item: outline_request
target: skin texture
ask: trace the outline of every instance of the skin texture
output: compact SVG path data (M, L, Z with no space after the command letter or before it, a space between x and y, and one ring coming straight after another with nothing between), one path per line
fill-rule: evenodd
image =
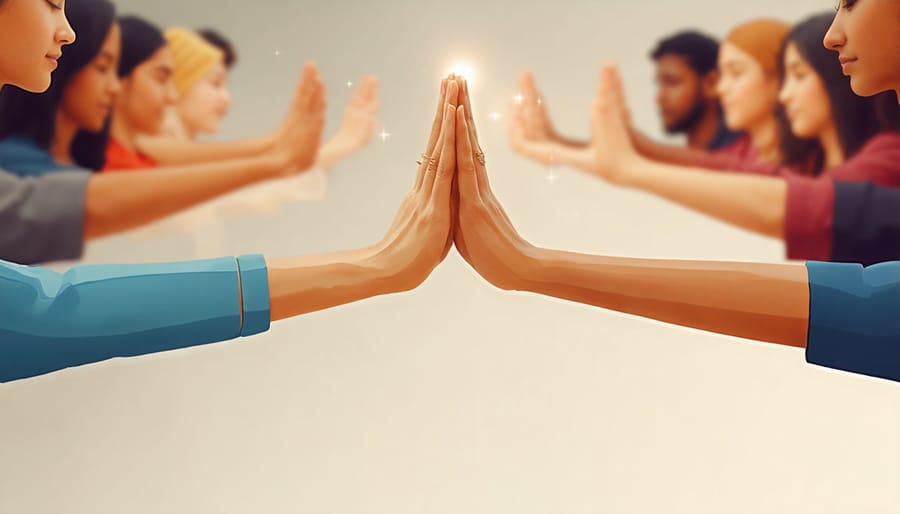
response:
M88 66L78 72L69 85L65 88L56 119L56 133L50 149L54 159L61 163L72 164L70 152L71 144L79 130L98 132L103 128L121 91L121 83L118 77L117 70L121 46L121 34L118 24L113 24L98 54Z
M732 44L726 42L721 45L719 60L720 78L717 88L727 125L731 130L748 132L763 161L774 161L778 159L776 121L773 113L777 102L779 83L777 77L767 75L760 64L749 54Z
M33 92L45 92L51 82L51 72L56 69L55 60L61 56L64 46L73 43L76 37L64 14L64 0L41 1L27 0L5 0L0 7L0 39L3 43L0 47L0 84L14 84L23 89Z
M118 95L112 121L112 137L125 147L134 149L137 135L143 133L157 133L161 128L167 108L173 105L178 98L172 77L174 66L174 58L170 48L164 46L147 60L136 67L129 76L122 79L122 93Z
M442 84L439 106L433 123L431 135L423 155L427 156L418 167L413 188L402 203L395 219L384 238L371 247L339 253L268 261L272 320L281 319L359 300L378 295L408 291L418 287L447 255L452 244L454 210L451 198L456 170L457 103L459 87L454 79Z
M205 125L217 128L227 104L224 100L225 95L220 88L214 91L212 87L198 84L188 95L180 100L177 109L168 111L174 118L172 134L141 134L136 137L136 143L141 152L152 157L162 165L182 165L215 162L254 157L269 152L276 143L284 137L285 127L292 122L288 116L277 131L271 134L255 138L224 142L196 142L193 137L200 133L214 133L210 130L200 130ZM341 160L367 146L375 132L378 112L378 80L373 76L362 77L359 85L345 108L341 125L331 138L319 148L314 167L328 170ZM187 116L198 121L192 124L182 116ZM199 101L199 105L190 105L195 100ZM196 92L199 87L203 92Z
M656 60L657 104L665 130L671 134L686 133L688 147L702 150L706 149L718 131L720 123L719 104L716 88L719 78L718 71L712 71L701 77L691 66L685 56L670 54L661 56Z
M480 149L471 114L465 85L457 122L459 213L455 241L460 254L485 280L502 289L532 292L704 330L798 347L806 346L809 294L805 266L629 259L570 253L536 247L520 236L490 188L486 167L479 158ZM617 145L630 146L621 110L615 96L616 69L604 67L593 112L593 125L615 131L600 152L612 149ZM603 164L604 173L615 175L618 168L630 165L637 156L619 152L611 155Z
M830 100L823 81L810 65L802 57L795 44L790 42L785 51L785 76L779 96L779 102L783 105L791 126L791 132L797 137L807 139L818 139L826 151L825 168L831 168L844 162L845 156L839 140L836 126L832 116Z
M851 86L854 92L861 96L871 96L887 90L892 90L900 94L900 39L897 35L900 24L900 4L894 0L858 0L852 1L842 0L832 26L824 38L825 47L837 52L845 75L851 76Z

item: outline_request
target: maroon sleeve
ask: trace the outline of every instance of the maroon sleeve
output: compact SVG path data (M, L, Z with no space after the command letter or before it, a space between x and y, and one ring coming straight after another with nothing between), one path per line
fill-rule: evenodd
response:
M854 155L843 164L827 172L827 176L831 179L849 182L857 182L870 181L882 187L900 187L900 133L894 132L886 132L875 136Z
M788 185L787 203L785 217L785 240L788 258L794 260L830 261L832 244L832 231L834 208L834 181L798 176L787 176L786 180Z

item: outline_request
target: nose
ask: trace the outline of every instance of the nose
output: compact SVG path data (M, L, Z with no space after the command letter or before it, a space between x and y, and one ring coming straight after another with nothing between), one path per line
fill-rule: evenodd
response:
M166 85L165 94L165 100L167 104L171 105L175 103L178 99L178 93L173 81L169 80Z
M839 51L841 47L845 45L846 41L842 26L842 15L840 11L833 21L823 40L824 47L830 50Z
M110 80L109 85L109 91L114 98L120 94L122 90L122 84L120 80L117 75L113 75Z
M786 80L780 89L778 96L779 101L782 105L786 105L790 98L790 93L789 86Z
M59 44L64 46L74 43L76 39L76 35L74 30L71 26L67 18L63 17L63 24L61 25L56 33L56 40Z
M715 90L716 94L721 100L726 92L725 79L721 74L716 83Z

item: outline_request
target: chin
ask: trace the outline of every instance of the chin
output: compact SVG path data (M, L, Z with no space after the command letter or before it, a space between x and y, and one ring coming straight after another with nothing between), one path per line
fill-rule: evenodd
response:
M873 96L889 88L880 88L861 77L857 75L855 76L851 76L851 89L856 95L864 97Z
M14 82L10 85L14 85L28 92L40 94L47 91L52 83L50 74L47 74L41 77L31 77L32 80L19 82Z

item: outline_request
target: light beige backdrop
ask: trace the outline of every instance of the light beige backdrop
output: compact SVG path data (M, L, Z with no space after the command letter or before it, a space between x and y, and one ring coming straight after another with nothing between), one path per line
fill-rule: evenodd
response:
M421 289L279 323L256 338L143 358L108 362L0 387L0 513L60 513L900 513L900 390L895 384L807 366L801 351L692 331L536 296L498 292L481 280L453 253ZM439 77L459 60L473 68L475 106L496 192L522 233L538 244L593 253L670 258L782 261L783 244L734 229L645 195L611 187L567 169L548 170L512 154L506 140L506 117L518 70L533 67L560 129L568 135L584 135L598 67L605 58L621 62L636 123L659 135L649 52L660 35L695 26L721 36L738 21L771 14L790 21L833 7L831 0L740 0L517 2L143 0L122 0L121 11L142 14L163 25L214 26L233 38L241 53L233 79L234 106L222 137L251 136L277 126L303 59L319 62L329 90L329 130L335 129L350 81L369 71L381 77L383 129L391 135L331 171L327 196L318 203L297 203L270 214L219 222L199 236L159 231L113 238L91 245L90 262L140 262L260 252L277 257L368 245L381 237L412 180L433 111Z

